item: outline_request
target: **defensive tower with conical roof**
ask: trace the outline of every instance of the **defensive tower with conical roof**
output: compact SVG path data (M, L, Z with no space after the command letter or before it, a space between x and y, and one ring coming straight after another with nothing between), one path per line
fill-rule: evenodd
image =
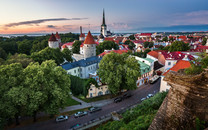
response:
M101 28L101 33L105 38L107 35L107 26L105 22L105 13L103 8L103 18Z
M56 38L56 37L52 32L52 34L48 41L48 44L50 48L59 48L59 42Z
M96 56L96 44L93 37L90 32L91 31L89 31L86 38L84 42L83 50L84 54L84 58L88 58L94 56Z

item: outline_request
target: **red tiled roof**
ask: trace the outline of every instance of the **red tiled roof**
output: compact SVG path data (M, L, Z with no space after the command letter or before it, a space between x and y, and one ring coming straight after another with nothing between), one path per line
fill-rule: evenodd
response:
M52 32L52 34L48 41L57 41L55 36Z
M114 43L114 38L112 37L107 37L103 40L108 41L113 41Z
M65 44L61 47L63 48L67 48L66 44Z
M191 65L189 61L188 61L181 60L177 62L176 65L173 66L173 67L163 74L164 75L166 75L168 72L173 71L177 72L181 69L189 68Z
M61 39L57 31L55 36L56 38L57 39Z
M148 53L147 54L153 57L158 59L158 52L154 51L151 51Z
M89 31L86 38L84 42L84 44L96 44L93 37L90 32L91 31Z
M186 54L179 52L181 51L178 51L174 52L169 52L171 53L167 52L161 52L165 59L168 60L182 60L184 58ZM193 60L195 58L191 55L187 55L190 60Z
M153 34L151 33L141 33L140 36L151 36Z
M129 51L125 50L105 50L104 52L98 55L99 56L103 56L107 54L108 54L113 51L114 52L120 54L127 53Z

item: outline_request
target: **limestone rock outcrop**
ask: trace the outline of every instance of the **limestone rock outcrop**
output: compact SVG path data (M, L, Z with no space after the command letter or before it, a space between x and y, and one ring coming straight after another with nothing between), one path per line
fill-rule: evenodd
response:
M198 118L207 122L208 122L208 72L204 72L198 75L193 76L189 76L177 73L171 72L166 75L165 79L171 86L167 96L166 97L157 113L152 123L149 128L149 130L178 130L183 129L187 130L196 128L195 127L195 119Z

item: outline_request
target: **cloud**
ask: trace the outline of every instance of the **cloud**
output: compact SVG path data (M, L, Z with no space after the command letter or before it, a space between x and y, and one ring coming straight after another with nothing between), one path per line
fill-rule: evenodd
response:
M57 26L51 25L47 25L47 28L52 28L53 29L57 28Z
M208 10L200 10L198 11L194 11L186 13L174 14L170 16L168 16L170 17L166 19L169 19L165 21L170 21L168 22L172 24L169 25L188 25L186 24L191 25L204 24L208 24Z
M109 25L110 28L122 30L125 29L131 29L131 27L126 23L113 23Z
M89 19L87 18L70 18L72 19L66 18L53 18L51 19L41 19L28 21L24 21L15 23L10 23L5 25L6 28L19 26L22 25L39 25L41 23L52 21L57 21L72 20L80 20Z

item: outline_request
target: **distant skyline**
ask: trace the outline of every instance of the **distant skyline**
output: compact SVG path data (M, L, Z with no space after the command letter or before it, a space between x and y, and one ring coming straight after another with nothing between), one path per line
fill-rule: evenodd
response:
M192 27L194 31L208 31L208 0L175 0L171 1L163 0L107 0L102 1L94 0L2 0L0 3L0 34L5 34L36 33L50 33L58 31L59 33L70 32L79 33L79 27L83 25L83 32L87 32L89 30L94 33L100 33L100 26L102 22L102 15L103 7L105 10L107 28L113 32L117 33L122 32L162 31L168 30L181 31L191 31ZM183 25L190 25L188 26L181 26Z

